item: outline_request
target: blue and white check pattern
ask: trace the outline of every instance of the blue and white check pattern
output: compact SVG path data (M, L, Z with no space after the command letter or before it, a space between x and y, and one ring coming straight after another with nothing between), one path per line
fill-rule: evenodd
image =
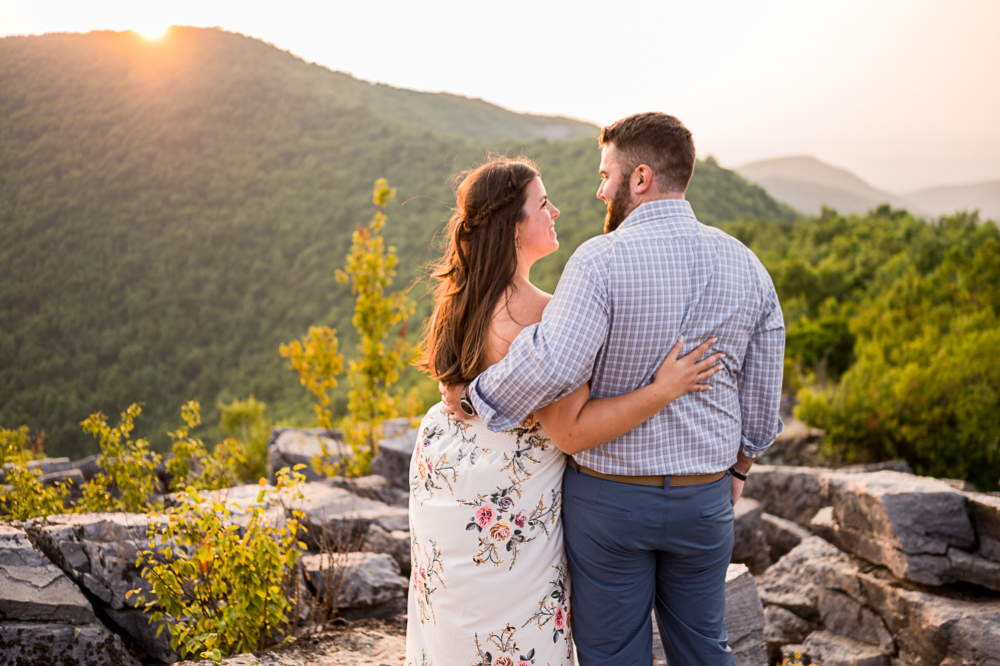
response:
M611 475L681 475L719 472L732 466L740 449L752 457L764 452L784 427L778 415L783 369L784 321L773 283L757 257L741 243L721 231L698 223L687 201L659 200L639 205L615 232L590 239L578 248L569 261L540 323L522 330L504 359L473 380L468 391L477 411L490 430L496 431L516 425L535 409L555 401L591 380L591 398L622 395L647 384L679 336L685 339L682 357L711 336L719 339L710 353L724 352L723 369L709 380L712 391L685 394L628 434L574 456L577 463Z

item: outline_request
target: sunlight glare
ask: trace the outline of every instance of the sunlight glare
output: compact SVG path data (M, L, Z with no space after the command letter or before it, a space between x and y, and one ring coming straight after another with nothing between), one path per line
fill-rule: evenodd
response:
M159 25L150 23L149 25L146 25L135 27L132 30L147 40L154 41L160 40L166 35L170 28L170 25Z

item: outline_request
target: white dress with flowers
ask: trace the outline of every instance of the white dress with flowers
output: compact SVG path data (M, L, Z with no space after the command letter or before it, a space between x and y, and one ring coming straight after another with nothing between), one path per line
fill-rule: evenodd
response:
M412 571L408 599L406 666L570 666L572 662L567 572L561 522L562 479L566 457L550 441L532 414L520 426L497 433L490 432L480 420L450 422L440 403L431 408L422 421L410 466L410 515Z

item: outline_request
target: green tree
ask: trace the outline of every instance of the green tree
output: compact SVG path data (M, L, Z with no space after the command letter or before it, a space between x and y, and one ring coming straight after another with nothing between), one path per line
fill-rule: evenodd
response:
M331 401L329 391L338 385L335 377L343 371L343 355L338 352L338 341L335 330L325 326L311 326L307 335L300 340L280 345L280 357L289 360L289 368L294 370L299 374L300 382L312 395L315 402L314 409L319 427L329 430L333 429L332 414L328 407Z
M349 413L344 425L345 441L353 453L348 462L348 474L370 473L370 461L377 453L377 443L381 437L381 422L398 415L398 398L389 389L399 379L400 371L410 364L412 348L406 340L405 322L415 309L405 292L385 294L396 273L397 258L395 247L385 247L382 231L386 220L384 210L395 198L396 190L390 187L385 179L378 179L374 185L373 200L378 209L369 224L354 231L345 269L337 272L337 280L344 282L349 280L356 298L353 322L359 337L359 357L350 361L348 371L350 385L348 409ZM392 328L400 323L398 335L392 336Z
M997 489L1000 466L1000 316L1000 241L990 237L971 256L953 247L934 271L923 276L913 264L890 288L865 299L849 326L856 339L857 362L844 374L841 384L827 388L807 388L800 391L800 417L828 432L827 454L847 462L906 458L918 473L971 480L983 489Z

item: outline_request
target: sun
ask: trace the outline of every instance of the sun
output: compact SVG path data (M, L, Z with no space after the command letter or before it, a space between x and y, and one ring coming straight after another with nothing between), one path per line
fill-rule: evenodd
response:
M144 38L151 41L157 41L163 38L168 32L171 26L167 25L157 24L149 23L151 24L134 27L132 30Z

